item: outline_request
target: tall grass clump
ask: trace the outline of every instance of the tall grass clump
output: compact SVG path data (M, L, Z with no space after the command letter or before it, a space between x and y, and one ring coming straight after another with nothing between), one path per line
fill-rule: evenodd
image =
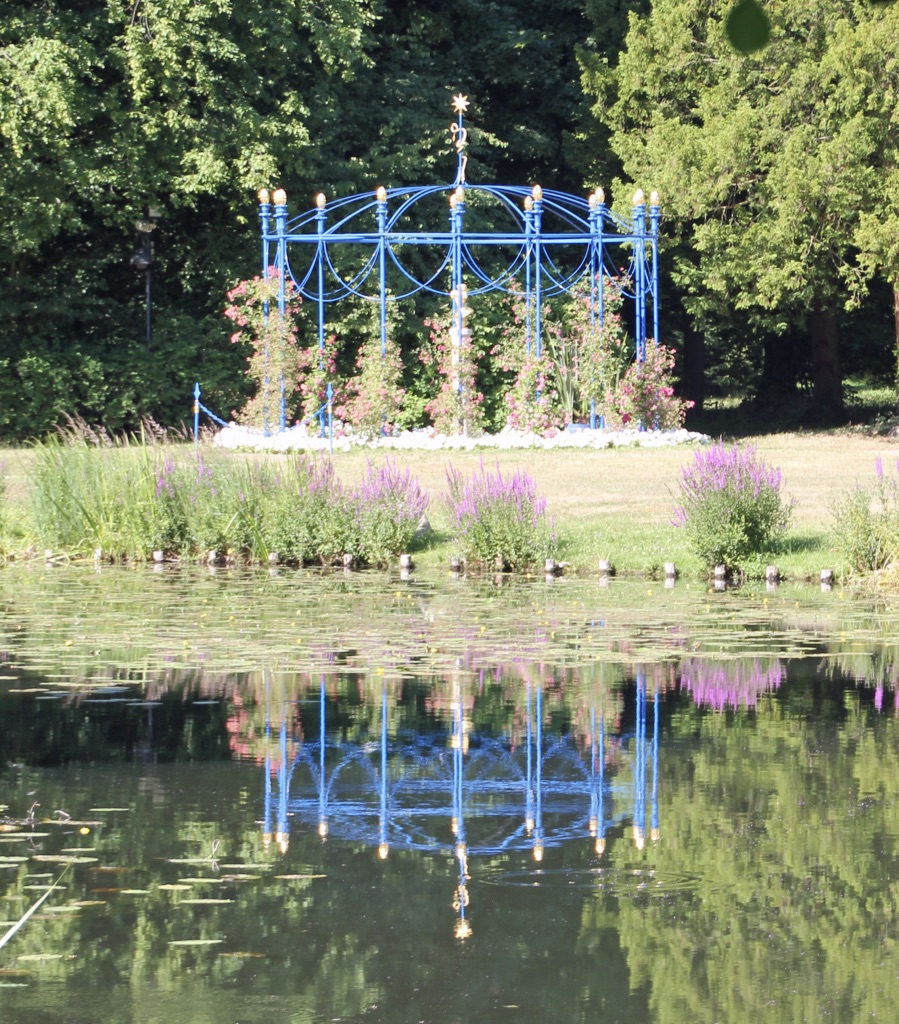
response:
M330 460L295 457L290 457L286 463L269 469L275 476L262 492L263 506L258 513L262 521L261 548L253 553L256 560L265 560L271 552L278 552L281 560L301 565L312 563L330 565L358 547L358 527L354 502L337 477Z
M74 429L64 435L54 435L37 445L31 481L31 507L33 526L38 540L45 546L76 554L101 549L109 557L116 559L134 557L146 544L146 516L148 508L155 504L157 483L153 447L128 438L114 439L102 434L87 434Z
M752 558L774 551L782 539L788 525L793 505L781 492L781 472L765 464L754 447L727 446L721 441L708 447L697 450L692 463L682 468L680 487L681 505L675 509L674 524L684 528L695 552L706 567L724 565L731 569L743 568Z
M408 469L402 470L388 459L382 466L368 465L366 475L353 495L359 532L358 553L366 563L383 566L392 556L408 551L429 503L428 497Z
M479 470L466 478L451 466L446 467L447 487L446 501L452 520L454 535L467 559L504 570L517 570L532 566L551 553L554 543L551 526L546 519L546 499L538 495L534 481L522 469L505 478L498 467L495 473L488 472L482 464Z
M356 490L343 488L329 460L287 456L240 459L221 452L205 452L153 439L115 439L79 428L48 439L37 447L32 484L32 515L37 538L45 547L77 555L100 551L105 559L143 561L160 551L166 557L207 558L212 551L219 557L261 563L276 555L279 561L295 564L332 564L351 552L359 563L380 565L409 547L429 500L416 481L390 463L373 467Z
M899 555L899 462L897 462L897 476L885 476L881 458L875 462L876 479L873 484L857 487L841 496L832 508L833 537L835 546L848 565L850 572L857 574L876 572L894 563Z

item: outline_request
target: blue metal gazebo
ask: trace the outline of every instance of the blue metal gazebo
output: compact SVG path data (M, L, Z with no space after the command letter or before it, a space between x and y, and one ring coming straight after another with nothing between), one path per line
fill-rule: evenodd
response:
M585 198L532 186L475 185L466 180L468 132L463 121L469 100L460 94L452 98L457 120L449 126L458 161L455 180L449 185L386 188L331 201L320 193L312 210L291 217L284 189L259 191L263 276L274 266L280 281L279 308L284 314L287 279L292 280L299 294L316 309L319 348L324 348L329 306L354 298L378 305L382 356L387 342L388 306L424 292L450 298L452 311L451 335L454 348L461 348L472 301L491 292L515 294L524 299L527 352L540 356L542 345L542 313L544 302L579 289L590 295L591 315L603 323L603 279L614 278L624 282L624 297L632 302L636 361L643 362L648 340L659 342L658 244L660 215L659 195L653 191L647 204L642 189L634 192L630 222L610 211L601 187Z

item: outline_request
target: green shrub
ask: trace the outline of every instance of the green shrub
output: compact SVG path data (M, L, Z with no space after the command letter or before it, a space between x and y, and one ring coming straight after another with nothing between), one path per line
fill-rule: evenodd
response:
M64 436L55 436L38 445L32 488L32 515L39 541L47 548L84 555L100 549L108 559L142 561L159 551L182 558L205 558L211 551L252 562L265 562L276 552L280 561L299 565L317 562L330 565L349 552L361 563L381 565L408 549L429 500L408 470L401 472L391 463L370 469L360 488L349 492L342 487L329 460L276 456L269 460L245 459L151 439L115 439L79 424Z
M877 480L873 485L857 487L841 496L834 505L832 512L834 544L852 573L866 573L879 570L894 562L899 554L899 480L895 477L885 478L879 457L876 464Z
M521 569L534 565L551 553L554 541L545 515L546 499L537 494L535 485L526 472L519 470L510 478L503 477L499 467L493 475L482 467L466 479L450 465L447 469L447 488L446 502L451 514L456 538L466 558L499 569Z
M356 518L359 528L359 554L366 563L382 566L398 554L408 551L429 500L408 469L402 471L388 459L383 466L376 467L369 463L366 475L353 497L356 508Z
M693 549L706 566L724 565L731 569L740 568L747 560L775 549L786 530L794 504L781 495L781 471L767 467L752 446L741 450L736 444L729 448L720 442L695 452L693 463L683 468L680 488L682 504L675 510L674 524L685 529Z

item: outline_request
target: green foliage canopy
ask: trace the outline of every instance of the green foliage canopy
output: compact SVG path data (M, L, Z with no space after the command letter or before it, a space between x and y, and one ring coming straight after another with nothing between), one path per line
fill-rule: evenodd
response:
M771 23L770 44L748 54L735 51L727 35L730 0L659 0L648 14L631 17L626 46L616 67L586 67L586 83L596 100L595 113L611 130L612 143L629 178L657 187L684 247L674 257L673 276L690 314L701 322L741 315L754 329L786 338L792 330L807 330L815 397L824 415L839 415L842 403L836 317L849 296L846 279L863 279L893 259L887 232L879 231L885 170L895 163L894 89L896 64L889 56L899 25L898 10L858 1L837 5L821 0L773 0L765 6Z

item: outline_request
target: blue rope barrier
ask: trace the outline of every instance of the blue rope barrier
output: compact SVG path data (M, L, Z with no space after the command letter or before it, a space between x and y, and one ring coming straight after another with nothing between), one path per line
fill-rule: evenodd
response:
M329 441L329 451L333 453L333 386L328 382L327 389L327 400L318 410L300 422L305 423L318 419L321 425L321 435L325 436L324 414L327 413L327 434ZM200 402L201 389L197 381L193 390L194 402L193 406L194 422L194 440L196 445L199 439L199 416L201 411L218 424L226 428L229 424L219 417Z
M209 410L208 408L201 404L199 404L199 409L221 426L228 426L228 423Z

